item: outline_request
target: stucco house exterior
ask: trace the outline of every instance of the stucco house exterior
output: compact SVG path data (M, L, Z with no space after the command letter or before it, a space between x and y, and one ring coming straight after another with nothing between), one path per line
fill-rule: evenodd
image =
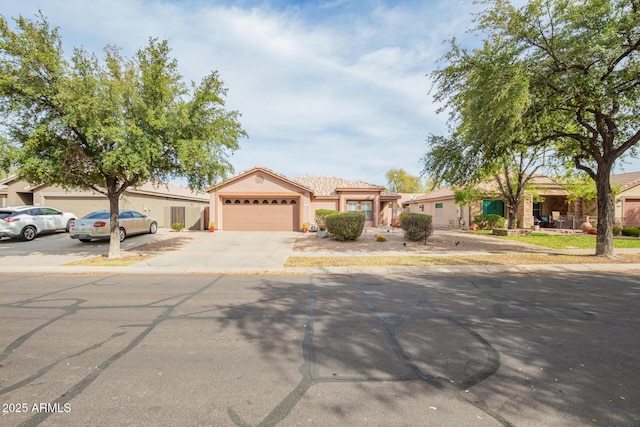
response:
M560 181L544 176L535 176L530 183L537 197L525 197L520 205L517 214L519 228L530 228L541 221L543 226L559 228L577 229L587 214L592 220L597 220L597 207L595 199L591 201L579 199L569 202L569 193ZM460 206L455 203L454 192L449 188L443 188L427 194L418 196L403 202L403 208L406 212L432 214L434 226L457 228L465 228L472 224L474 216L482 214L498 214L507 218L506 203L495 196L495 192L488 189L486 198L468 206ZM617 185L620 192L615 199L615 223L619 225L640 226L640 172L627 173L611 175L612 184Z
M231 231L298 231L304 223L311 224L315 223L315 210L320 209L329 209L341 212L364 212L366 220L365 225L370 227L390 225L400 213L397 202L401 196L397 194L388 192L382 187L361 181L351 181L335 177L305 177L290 178L262 166L257 166L227 179L205 190L210 194L210 221L214 223L216 229Z
M186 229L197 230L206 229L208 225L208 217L209 196L203 193L196 193L182 186L171 184L154 184L148 183L135 188L128 188L121 197L120 202L121 209L134 209L144 214L152 216L157 220L160 227L168 227L177 222L185 224ZM0 180L0 206L36 205L47 206L64 211L72 212L80 217L97 210L109 209L109 203L106 196L92 191L78 190L66 190L58 186L40 185L32 185L13 176Z

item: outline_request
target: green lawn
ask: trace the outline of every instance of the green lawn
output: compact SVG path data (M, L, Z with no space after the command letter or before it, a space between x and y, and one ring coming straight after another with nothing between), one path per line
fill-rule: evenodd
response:
M524 236L520 237L512 236L499 237L506 239L520 242L533 244L554 249L591 249L596 247L596 238L592 235L567 235L538 233L534 233L530 236ZM640 248L640 238L624 237L614 237L614 248Z

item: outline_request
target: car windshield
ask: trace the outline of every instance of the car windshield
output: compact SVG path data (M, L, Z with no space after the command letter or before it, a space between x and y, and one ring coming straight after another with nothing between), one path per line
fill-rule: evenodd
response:
M107 219L110 217L110 213L107 211L97 211L99 212L94 212L89 214L82 218L85 219Z

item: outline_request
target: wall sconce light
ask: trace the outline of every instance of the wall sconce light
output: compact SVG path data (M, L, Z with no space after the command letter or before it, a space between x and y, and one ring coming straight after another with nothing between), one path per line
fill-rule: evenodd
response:
M615 202L616 207L621 207L622 203L622 199L621 198L617 198Z

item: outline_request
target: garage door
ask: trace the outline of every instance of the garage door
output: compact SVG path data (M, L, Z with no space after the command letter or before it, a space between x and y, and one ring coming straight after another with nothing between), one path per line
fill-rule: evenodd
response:
M82 217L87 214L96 210L109 209L109 203L105 196L87 197L63 197L47 196L44 201L44 205L66 212L73 212L77 217Z
M625 219L625 226L640 226L640 199L625 199L624 203L625 209L624 215Z
M230 198L223 200L223 220L222 229L229 231L296 231L300 228L299 219L299 209L298 200L281 198L263 199Z

